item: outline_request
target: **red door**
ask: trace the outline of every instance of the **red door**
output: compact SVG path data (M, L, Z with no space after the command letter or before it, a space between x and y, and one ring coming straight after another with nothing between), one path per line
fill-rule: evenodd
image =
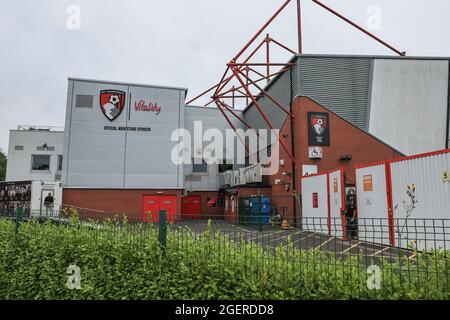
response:
M143 198L143 223L152 222L159 223L159 214L160 210L166 210L168 222L174 222L176 219L176 201L177 197L173 195L144 195Z
M182 198L181 212L182 218L187 220L192 219L200 219L201 215L201 197L199 196L188 196Z

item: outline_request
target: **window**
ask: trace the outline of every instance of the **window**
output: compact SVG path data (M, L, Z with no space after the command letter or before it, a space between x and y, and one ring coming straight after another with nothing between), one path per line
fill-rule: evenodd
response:
M195 173L207 173L207 163L203 160L202 159L202 164L197 164L195 163L195 159L192 159L193 167L192 172Z
M76 95L76 99L75 106L77 108L92 108L93 106L93 96L91 95Z
M32 170L35 171L49 171L50 169L50 155L32 155Z
M23 151L24 150L24 146L20 145L15 145L15 151Z
M314 208L318 208L318 193L312 193L312 207Z
M62 171L63 161L63 155L58 155L58 165L57 169L58 171Z

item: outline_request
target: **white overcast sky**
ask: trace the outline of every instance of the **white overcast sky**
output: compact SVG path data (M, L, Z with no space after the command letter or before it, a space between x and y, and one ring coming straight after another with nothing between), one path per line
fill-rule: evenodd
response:
M0 148L7 151L9 131L21 124L48 125L64 125L68 77L77 77L183 87L189 88L189 98L221 79L225 65L284 1L278 0L175 0L168 1L139 0L0 0ZM450 56L450 18L450 0L321 0L363 26L367 26L370 16L367 10L374 5L381 10L380 29L371 30L389 43L413 56ZM304 53L369 54L391 54L391 52L322 9L308 0L303 0ZM296 49L295 15L295 1L293 1L268 31L272 37ZM67 29L68 9L72 5L79 6L81 14L81 28L73 30ZM271 53L279 62L288 60L291 55L280 52Z

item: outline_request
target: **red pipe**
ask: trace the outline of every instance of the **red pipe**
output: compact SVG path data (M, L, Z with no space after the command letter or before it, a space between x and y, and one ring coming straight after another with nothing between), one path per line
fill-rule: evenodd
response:
M356 28L385 46L391 50L395 52L401 56L405 56L405 53L400 51L387 43L363 28L352 21L326 5L317 0L311 0L315 3L330 12Z

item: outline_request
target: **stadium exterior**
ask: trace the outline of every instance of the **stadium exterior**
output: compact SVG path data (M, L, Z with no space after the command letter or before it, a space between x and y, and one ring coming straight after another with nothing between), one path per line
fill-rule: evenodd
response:
M183 128L193 131L195 121L201 121L204 129L218 129L223 132L230 127L229 119L235 128L246 129L244 123L236 118L225 119L217 108L186 105L185 100L188 89L180 88L69 78L63 148L62 174L64 206L89 209L97 213L128 213L131 221L145 221L145 212L166 209L177 220L187 213L200 217L214 215L236 215L240 197L262 194L271 196L273 212L295 221L300 215L301 190L300 179L303 175L344 167L346 187L355 187L354 166L447 148L449 141L449 58L327 55L295 55L290 61L294 66L270 81L264 89L294 116L290 117L266 97L257 98L259 104L276 128L288 149L279 148L279 169L277 173L250 182L226 183L224 172L241 168L245 165L224 165L191 164L177 165L171 161L171 153L177 142L173 135L176 129ZM254 129L269 129L253 102L242 111L233 111ZM328 139L315 144L313 126L316 118L322 118L327 122L323 129ZM255 157L260 160L263 154L273 158L271 151L275 149L272 145L260 149ZM295 156L292 162L289 153Z

